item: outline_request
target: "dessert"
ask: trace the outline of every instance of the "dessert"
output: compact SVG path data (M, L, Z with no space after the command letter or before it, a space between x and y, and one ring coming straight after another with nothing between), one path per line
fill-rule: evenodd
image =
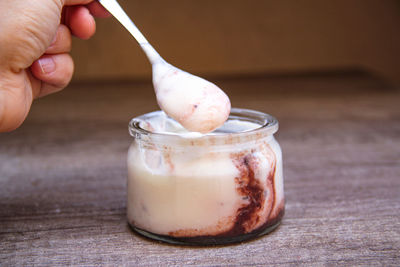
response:
M270 231L278 225L284 213L284 202L281 149L273 136L278 127L277 121L271 116L258 112L240 109L233 109L228 121L214 132L204 135L187 132L181 125L160 111L147 114L132 120L130 130L135 139L129 150L128 157L128 220L131 226L142 234L173 243L196 244L221 244L241 241Z

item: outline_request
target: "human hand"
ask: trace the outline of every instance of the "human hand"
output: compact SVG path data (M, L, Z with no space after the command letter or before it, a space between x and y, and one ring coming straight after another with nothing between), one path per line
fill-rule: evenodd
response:
M0 60L0 132L11 131L20 126L27 116L34 99L63 89L71 81L74 65L69 52L71 48L71 34L83 39L89 39L95 32L95 22L93 16L106 17L110 14L103 9L97 1L89 0L37 0L33 1L19 0L0 0Z

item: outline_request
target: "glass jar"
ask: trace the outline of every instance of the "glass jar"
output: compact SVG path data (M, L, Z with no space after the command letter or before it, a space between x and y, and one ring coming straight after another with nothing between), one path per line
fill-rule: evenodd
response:
M161 111L152 112L133 119L129 125L130 134L135 138L128 151L128 192L127 213L129 224L136 232L151 238L175 244L198 245L212 245L239 242L263 235L273 230L279 225L284 213L284 199L281 149L273 134L278 130L278 121L270 115L255 111L233 108L225 125L210 134L204 135L193 133L186 133Z

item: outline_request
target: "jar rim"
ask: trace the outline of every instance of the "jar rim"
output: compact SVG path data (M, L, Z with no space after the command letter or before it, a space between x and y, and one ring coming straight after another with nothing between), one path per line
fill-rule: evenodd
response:
M155 111L141 115L132 119L129 124L129 131L132 136L136 138L143 139L147 136L153 142L157 140L162 140L169 143L176 141L181 142L184 140L188 140L192 142L198 140L213 139L213 143L227 138L228 135L230 139L232 139L256 136L260 138L264 136L272 135L279 129L278 121L274 116L258 111L240 108L232 108L228 120L240 120L257 124L260 126L253 129L242 131L226 133L214 133L197 136L193 136L187 137L177 133L155 132L150 131L141 127L141 123L145 122L149 119L160 114L163 111Z

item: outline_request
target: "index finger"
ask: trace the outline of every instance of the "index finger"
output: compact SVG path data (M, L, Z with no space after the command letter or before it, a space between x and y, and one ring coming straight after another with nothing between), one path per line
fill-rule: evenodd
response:
M110 17L111 15L98 1L94 1L86 5L90 12L93 16L103 18Z
M110 17L111 15L98 1L94 0L63 0L65 6L76 5L86 5L92 15L96 17L107 18L105 17Z

